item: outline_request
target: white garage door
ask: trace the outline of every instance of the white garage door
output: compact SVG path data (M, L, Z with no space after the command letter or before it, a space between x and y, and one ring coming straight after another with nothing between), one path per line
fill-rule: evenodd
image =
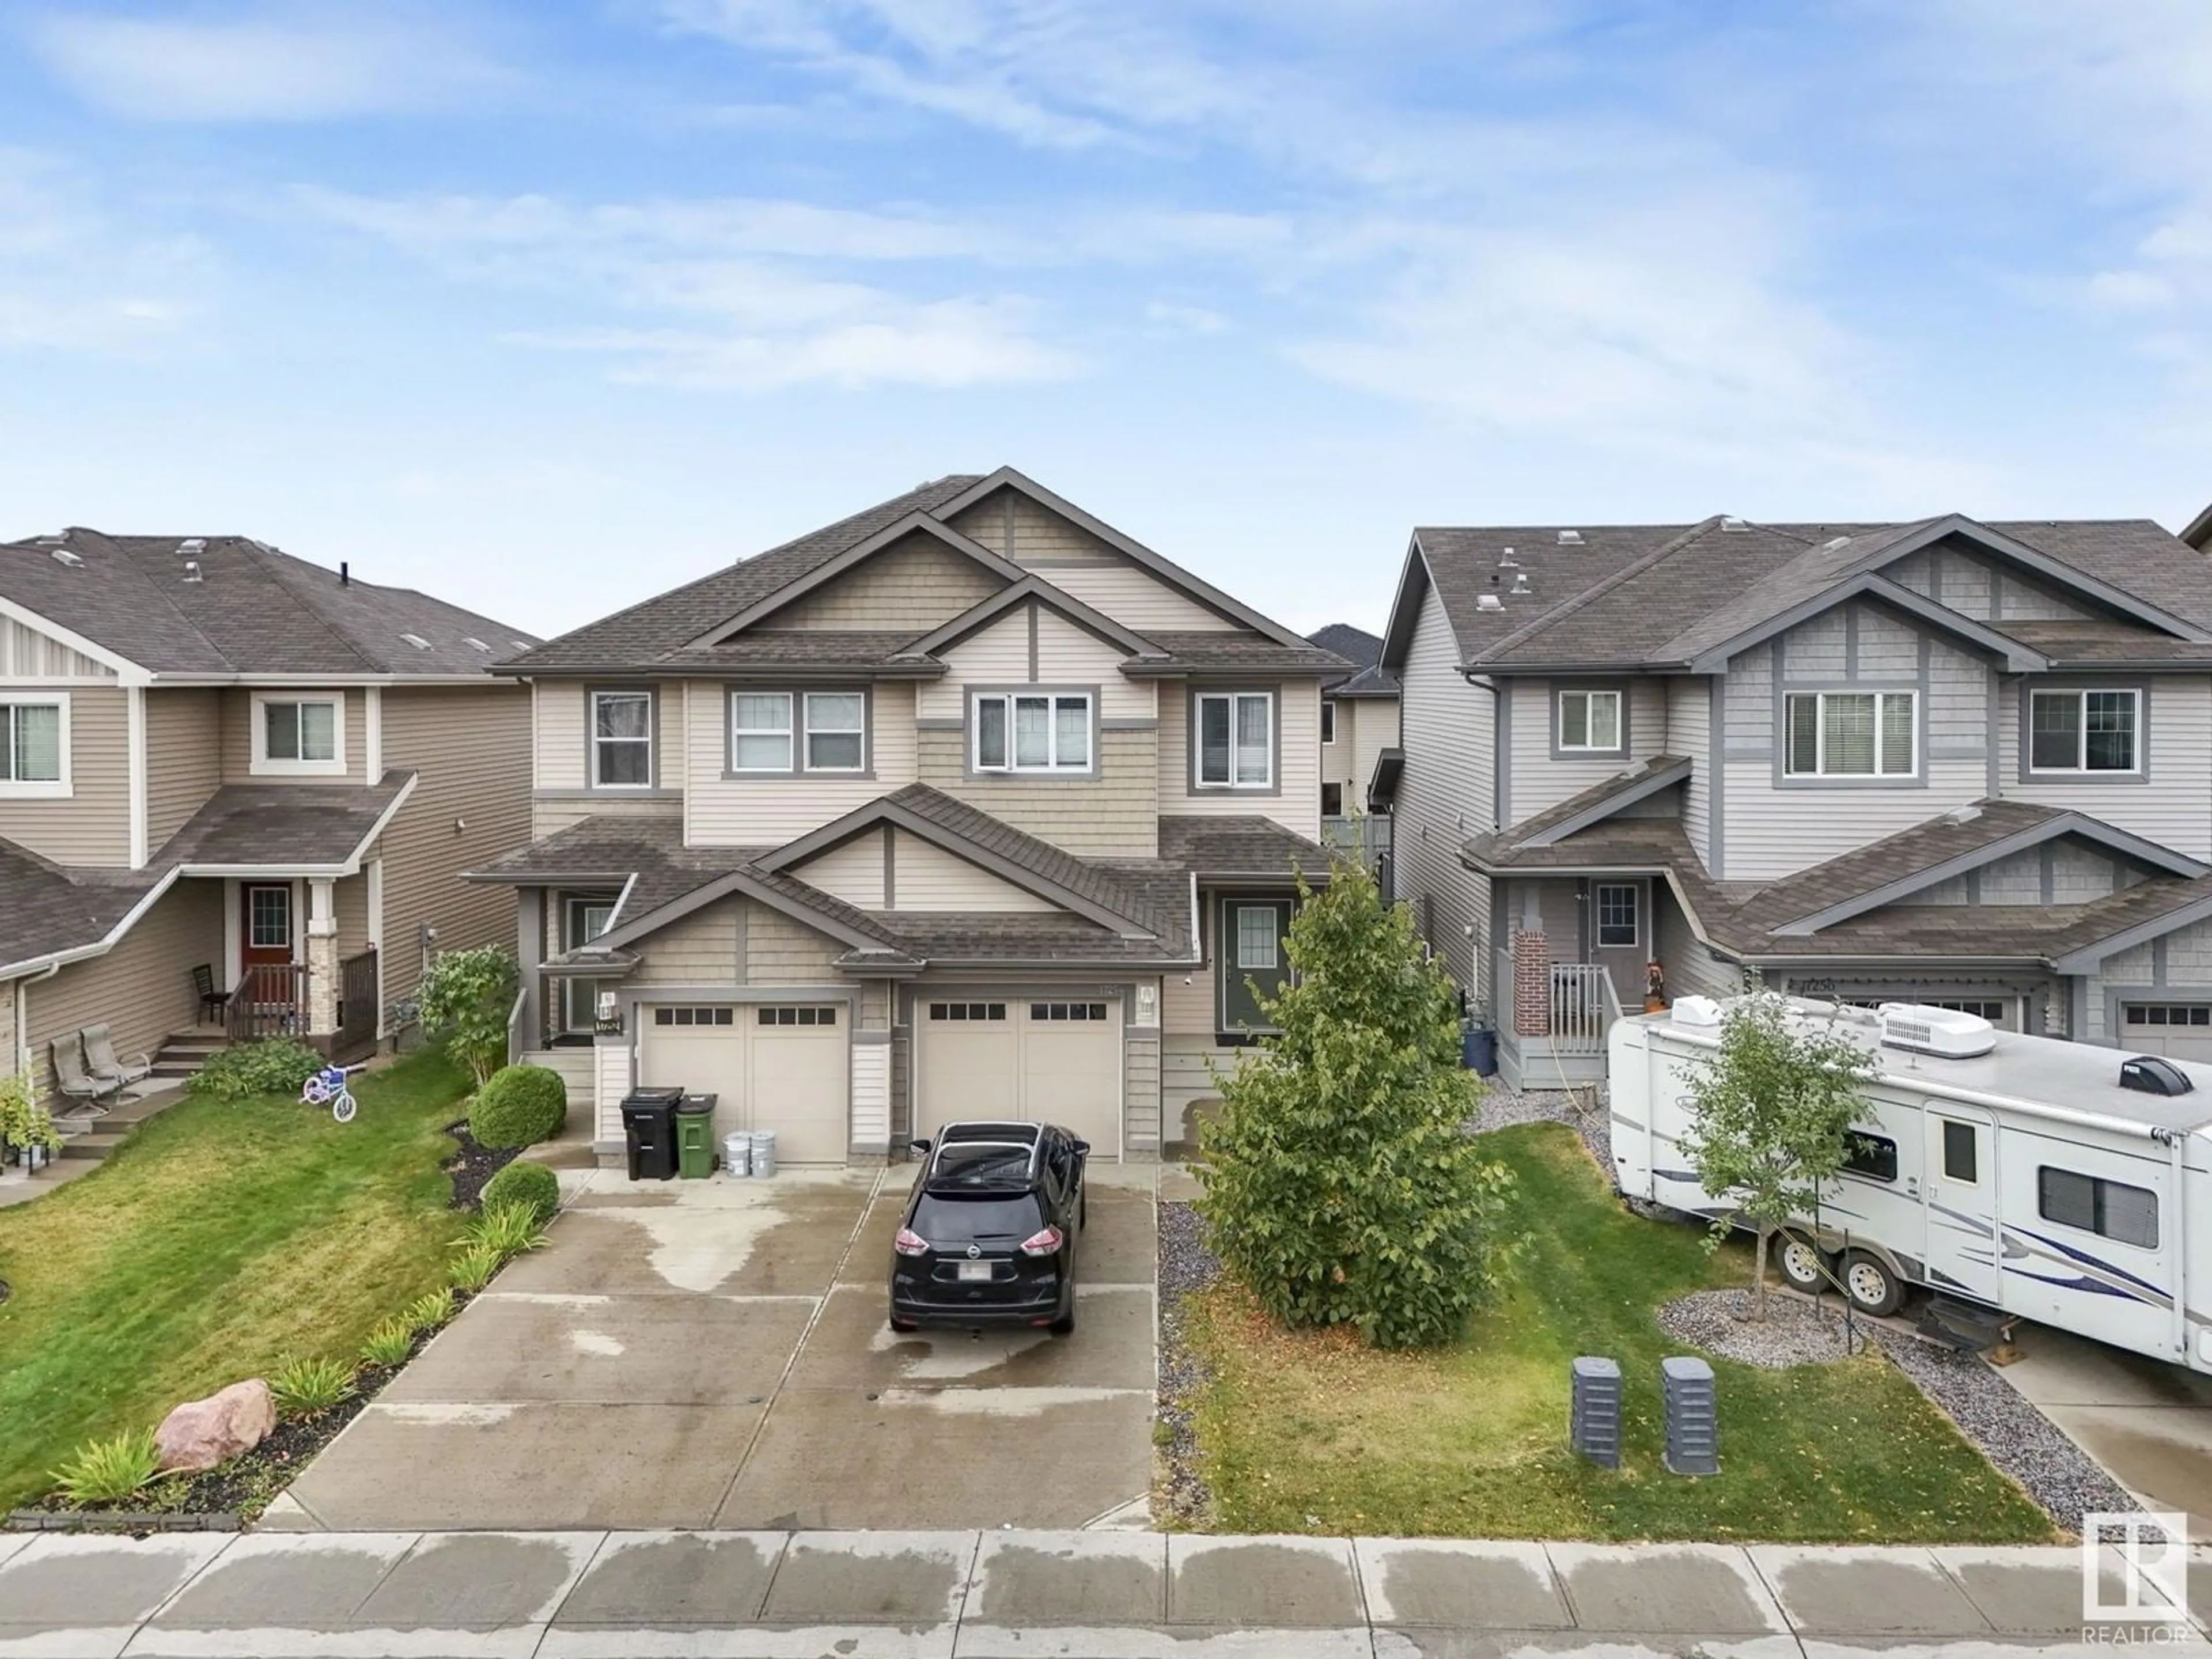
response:
M948 999L925 995L918 1000L916 1134L927 1136L949 1121L996 1118L1053 1122L1091 1142L1095 1157L1110 1160L1120 1157L1122 1047L1120 1003L1113 999Z
M641 1008L641 1083L717 1094L716 1136L738 1129L775 1131L780 1164L842 1164L848 1157L849 1066L843 1006L805 1005L661 1005Z
M2212 1062L2212 1003L2130 1002L2121 1004L2120 1046L2133 1053L2163 1055L2187 1060Z

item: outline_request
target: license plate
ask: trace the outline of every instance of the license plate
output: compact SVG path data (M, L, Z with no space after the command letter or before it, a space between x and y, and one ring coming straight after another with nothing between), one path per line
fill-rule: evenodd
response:
M957 1263L957 1279L961 1281L989 1281L993 1276L993 1263L984 1261L963 1261Z

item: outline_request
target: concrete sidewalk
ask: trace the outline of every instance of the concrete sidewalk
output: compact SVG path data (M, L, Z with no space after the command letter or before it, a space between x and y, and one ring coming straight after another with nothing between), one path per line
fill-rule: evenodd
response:
M2203 1653L2212 1551L2196 1561L2197 1607L2084 1633L2077 1550L1742 1547L1697 1544L1638 1547L1087 1533L618 1533L159 1535L143 1540L58 1534L0 1536L0 1654L68 1659L134 1656L448 1656L450 1659L582 1659L601 1656L1080 1656L1161 1659L1608 1653L1739 1655L1772 1659L1869 1651L2026 1654L2129 1642Z

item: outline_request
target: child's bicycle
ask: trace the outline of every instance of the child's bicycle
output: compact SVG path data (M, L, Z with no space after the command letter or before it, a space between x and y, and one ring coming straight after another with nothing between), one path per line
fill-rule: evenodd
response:
M331 1065L310 1076L303 1086L301 1102L306 1104L330 1106L335 1121L342 1125L353 1120L357 1111L357 1103L347 1084L349 1068Z

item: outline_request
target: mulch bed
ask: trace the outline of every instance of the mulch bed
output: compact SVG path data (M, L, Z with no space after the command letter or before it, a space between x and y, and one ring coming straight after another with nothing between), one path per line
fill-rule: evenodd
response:
M447 1127L446 1132L458 1142L459 1151L441 1167L453 1177L453 1194L448 1206L454 1210L473 1212L479 1209L481 1191L493 1176L518 1157L522 1148L489 1149L475 1142L465 1117Z

